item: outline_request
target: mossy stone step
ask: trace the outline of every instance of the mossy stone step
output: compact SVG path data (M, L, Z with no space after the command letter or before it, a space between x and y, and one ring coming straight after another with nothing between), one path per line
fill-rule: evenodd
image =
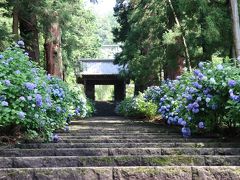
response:
M62 148L56 149L50 148L48 149L10 149L0 150L0 156L3 157L25 157L48 156L109 156L130 155L239 155L240 153L240 148L70 148L72 149L66 148Z
M164 167L90 167L86 168L82 167L75 168L69 167L71 168L43 168L37 169L33 168L11 169L4 169L0 170L0 179L9 180L22 180L45 179L78 180L82 179L87 180L96 180L94 179L103 180L110 180L139 179L143 180L160 179L158 180L167 179L171 180L176 179L192 180L209 179L220 179L218 180L226 179L230 179L235 180L240 179L240 167L231 166L215 167L205 167L185 166L175 167L169 166Z
M240 156L229 156L195 155L163 155L159 156L58 156L52 157L54 156L40 157L0 157L0 168L31 168L54 167L92 167L115 166L231 166L240 166Z
M175 142L177 143L42 143L22 144L18 144L14 146L17 148L28 149L32 149L36 148L40 149L41 148L146 148L150 147L155 148L173 148L180 147L199 148L204 148L202 147L208 148L206 147L219 148L223 147L227 148L231 147L232 148L240 147L240 143L217 143L219 142L214 143L208 142L210 143L200 143L180 142L181 143Z

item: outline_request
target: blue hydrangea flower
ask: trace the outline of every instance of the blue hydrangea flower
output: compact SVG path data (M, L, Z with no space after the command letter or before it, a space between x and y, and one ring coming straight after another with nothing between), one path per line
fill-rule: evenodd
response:
M199 102L203 99L201 97L197 97L197 101Z
M56 134L52 136L52 140L54 143L58 143L60 141L60 137Z
M27 89L30 90L34 90L37 86L37 85L33 83L28 82L24 84Z
M10 86L11 84L10 80L4 80L4 84L7 86Z
M56 109L56 112L59 113L60 113L62 109L60 109L62 108L58 106Z
M19 99L22 101L25 101L26 100L25 97L21 96Z
M1 53L0 55L0 59L3 59L4 57Z
M208 104L211 100L208 96L205 101L206 101Z
M218 70L223 70L223 68L222 64L218 64L217 67Z
M9 105L7 101L2 101L1 104L2 106L7 107Z
M18 113L18 116L20 119L24 119L26 114L27 113L25 113L21 111L21 112Z
M23 41L21 40L20 40L16 43L20 46L24 46L25 45Z
M236 81L234 80L229 80L228 82L228 86L232 88L233 87L236 85Z
M16 74L20 74L22 72L20 70L16 70L15 73Z
M216 84L216 80L214 78L210 78L210 83L212 84Z
M212 110L215 110L219 107L215 104L214 104L211 106Z
M203 62L200 62L198 65L199 68L203 68L204 64Z

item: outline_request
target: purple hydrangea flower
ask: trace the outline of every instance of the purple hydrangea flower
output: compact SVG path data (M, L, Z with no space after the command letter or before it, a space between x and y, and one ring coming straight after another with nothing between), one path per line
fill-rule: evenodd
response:
M198 75L202 72L198 69L195 69L194 71L194 75L196 76L200 76Z
M181 131L182 131L182 134L184 138L189 138L191 135L191 131L189 127L183 127Z
M193 106L193 104L188 104L187 108L189 111L192 110Z
M37 85L33 83L28 82L24 84L27 89L30 90L34 90L37 86Z
M199 109L197 108L193 108L192 111L193 113L197 114L199 111Z
M229 80L228 82L228 86L232 88L233 87L236 85L236 81L234 80Z
M36 105L39 107L41 107L43 103L42 100L42 96L40 94L36 94L36 98L35 96L36 100Z
M206 96L207 93L208 95L209 89L205 89L203 92Z
M192 84L195 88L200 89L202 88L202 84L201 86L198 82L193 82Z
M199 106L200 105L196 102L193 103L193 108L198 108Z
M25 113L21 111L21 112L18 113L18 116L20 119L24 119L26 114L27 113Z
M199 122L198 126L200 129L204 129L205 127L205 126L204 122Z
M182 121L181 124L182 126L186 126L187 124L187 122L186 121Z

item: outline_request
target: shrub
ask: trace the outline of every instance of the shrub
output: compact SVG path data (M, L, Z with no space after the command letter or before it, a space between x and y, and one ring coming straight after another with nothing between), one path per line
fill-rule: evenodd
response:
M150 101L146 101L146 100L143 95L144 94L141 94L137 96L132 98L128 98L123 101L117 106L117 110L115 111L121 115L128 117L143 118L147 118L151 119L152 118L156 115L157 109L157 105Z
M46 139L50 138L53 131L59 128L63 128L65 126L68 119L75 114L85 117L88 113L87 104L85 98L78 95L68 88L68 85L60 79L46 75L44 70L35 63L30 61L27 53L25 53L23 49L19 48L19 45L23 45L23 42L19 42L19 44L6 50L0 54L0 128L6 130L18 127L21 132L30 134L36 136L36 134Z
M176 80L167 80L158 88L149 88L145 93L147 99L159 100L159 112L164 119L170 124L179 125L183 126L182 132L186 132L186 128L190 127L194 131L205 129L207 131L215 131L225 127L232 128L240 127L239 109L240 111L240 71L238 66L237 68L234 64L226 63L216 65L212 63L203 63L202 61L199 65L199 69L195 69L193 73L185 73Z

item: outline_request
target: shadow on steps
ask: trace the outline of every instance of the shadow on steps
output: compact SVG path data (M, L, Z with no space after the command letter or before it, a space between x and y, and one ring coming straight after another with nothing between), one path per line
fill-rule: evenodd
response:
M116 103L112 101L96 101L95 103L96 111L95 116L117 116L117 114L115 112Z

